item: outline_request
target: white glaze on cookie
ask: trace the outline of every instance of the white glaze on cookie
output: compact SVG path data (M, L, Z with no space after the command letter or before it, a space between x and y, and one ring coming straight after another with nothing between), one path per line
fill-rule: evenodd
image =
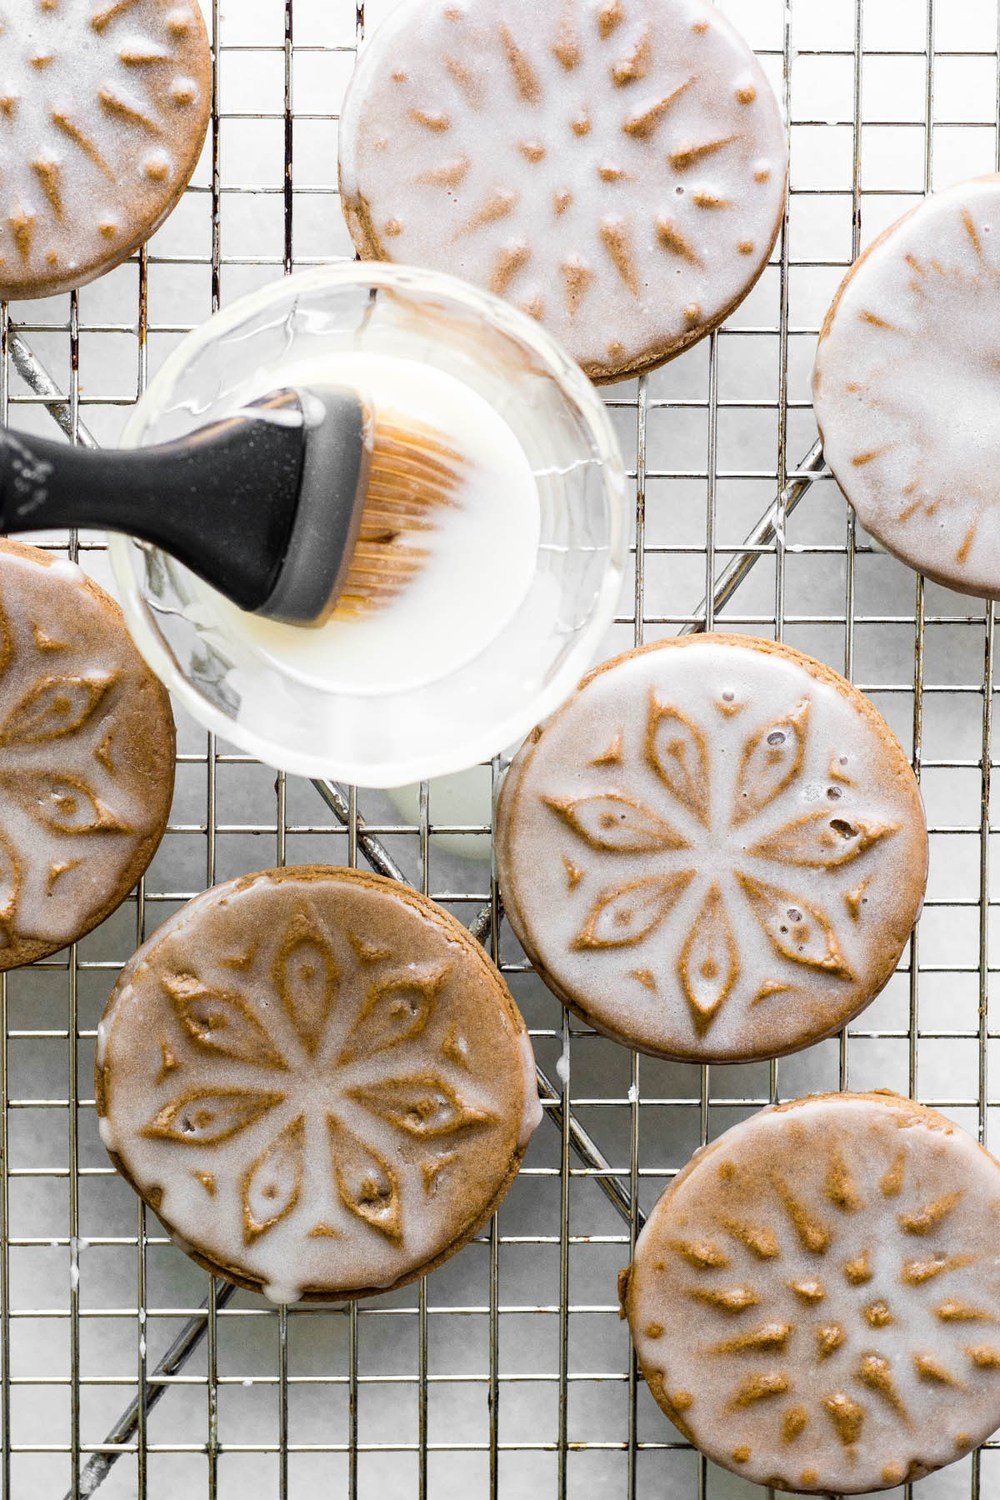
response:
M210 58L204 24L193 0L0 0L0 297L38 296L80 285L125 257L169 212L191 174L201 148L210 109Z
M777 100L751 51L715 8L699 0L555 0L541 8L532 0L405 0L362 50L340 121L340 169L344 208L361 254L453 271L508 298L544 323L594 378L607 378L666 359L716 324L741 300L767 261L780 222L787 152Z
M965 1456L1000 1425L1000 1167L972 1138L930 1110L889 1095L813 1098L756 1114L698 1154L656 1205L638 1242L625 1297L634 1343L651 1392L684 1433L715 1461L755 1482L805 1492L857 1493L893 1487Z
M97 1076L102 1139L148 1202L197 1254L278 1300L294 1300L305 1291L343 1297L404 1281L463 1244L506 1188L540 1115L530 1044L512 999L479 947L446 912L384 880L332 869L289 870L252 876L209 891L168 922L129 964L109 1005L98 1037Z
M871 705L837 675L793 651L744 638L715 636L672 641L629 654L595 672L516 757L503 787L498 811L497 850L503 896L512 927L553 990L601 1030L642 1049L669 1056L727 1060L770 1055L800 1047L836 1029L866 1004L890 977L917 914L926 877L927 839L919 792L901 748Z
M83 934L124 897L151 859L168 815L173 785L173 726L165 693L140 658L115 605L72 564L51 563L36 550L3 543L0 558L0 969L41 957Z
M827 317L817 355L812 392L827 461L865 528L902 561L953 588L968 593L1000 598L1000 433L996 420L1000 375L1000 176L966 182L934 195L885 233L851 269Z

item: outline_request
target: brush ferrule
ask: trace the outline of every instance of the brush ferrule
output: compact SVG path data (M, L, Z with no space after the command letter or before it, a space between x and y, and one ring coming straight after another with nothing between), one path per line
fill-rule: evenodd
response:
M298 508L285 557L269 597L257 609L257 613L288 624L319 626L328 618L336 604L351 565L361 525L374 431L374 417L357 391L332 387L300 393L306 426L306 444Z

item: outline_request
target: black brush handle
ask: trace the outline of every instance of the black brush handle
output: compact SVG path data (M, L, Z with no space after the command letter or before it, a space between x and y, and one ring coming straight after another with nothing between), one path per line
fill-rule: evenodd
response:
M90 450L0 429L0 534L67 528L91 528L125 533L165 550L244 609L255 610L269 598L283 564L295 524L307 439L299 398L294 391L282 391L258 404L263 418L241 414L212 424L175 442L138 449ZM268 410L279 414L279 420L266 420Z

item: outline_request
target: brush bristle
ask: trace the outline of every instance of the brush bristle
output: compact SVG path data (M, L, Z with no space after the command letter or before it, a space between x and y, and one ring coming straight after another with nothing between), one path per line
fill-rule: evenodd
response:
M413 542L413 535L434 531L444 510L454 507L465 473L465 459L446 442L442 434L432 427L381 415L376 420L361 526L350 566L334 612L337 618L356 617L388 605L418 577L431 551Z

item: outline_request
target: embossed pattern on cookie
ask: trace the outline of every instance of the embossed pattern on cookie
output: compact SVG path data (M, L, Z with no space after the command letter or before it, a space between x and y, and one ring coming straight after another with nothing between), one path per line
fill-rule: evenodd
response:
M45 956L87 933L123 900L152 858L168 818L173 785L174 730L167 695L142 661L125 628L118 606L74 566L14 542L0 542L0 969L9 969Z
M129 964L111 999L99 1032L97 1083L102 1138L123 1171L184 1244L221 1273L283 1301L310 1295L357 1295L413 1278L464 1243L508 1187L539 1114L530 1043L501 978L457 922L424 899L402 893L388 882L340 870L305 868L261 873L209 891L165 925Z
M340 119L341 198L355 242L362 255L451 270L506 297L546 325L595 379L619 378L667 359L720 322L748 291L766 262L777 234L784 195L786 145L777 101L753 54L721 14L704 0L623 0L610 11L600 0L559 0L541 10L529 0L467 0L460 7L441 0L406 0L362 50Z
M1000 597L1000 511L996 499L1000 446L995 417L1000 388L1000 326L994 312L1000 298L1000 176L965 182L931 196L885 232L851 268L826 317L813 376L814 403L827 461L865 528L903 562L954 589L977 596Z
M894 1095L843 1095L810 1098L762 1112L730 1130L688 1164L651 1213L623 1285L623 1302L649 1390L677 1427L715 1461L754 1481L796 1491L854 1493L893 1487L961 1458L1000 1425L1000 1288L995 1253L1000 1166L968 1136L938 1114Z
M199 156L210 112L211 62L205 26L195 0L78 0L62 5L46 0L5 0L0 25L0 299L44 296L82 285L126 258L166 217L184 190Z
M772 1055L804 1045L841 1025L873 997L892 971L918 911L926 870L926 831L916 784L897 742L863 697L835 674L788 649L730 636L669 642L638 651L600 668L517 755L502 791L498 816L498 864L508 915L526 950L555 992L602 1031L661 1055L725 1059Z

